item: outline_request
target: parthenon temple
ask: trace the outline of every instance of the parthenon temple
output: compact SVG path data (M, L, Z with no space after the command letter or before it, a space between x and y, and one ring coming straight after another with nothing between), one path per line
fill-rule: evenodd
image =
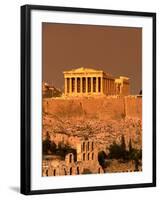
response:
M63 71L64 77L64 92L65 96L78 96L83 95L81 96L92 95L129 95L130 93L130 83L129 78L124 76L120 76L119 78L115 78L111 75L101 70L97 70L88 68L82 68L73 69L68 71Z

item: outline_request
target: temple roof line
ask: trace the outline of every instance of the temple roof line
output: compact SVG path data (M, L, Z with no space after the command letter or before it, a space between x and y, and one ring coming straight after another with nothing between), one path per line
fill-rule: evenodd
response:
M100 70L89 68L80 67L80 68L73 69L65 71L63 72L66 73L70 73L74 72L78 73L81 72L79 73L84 72L102 72L104 71Z
M122 75L118 77L114 77L114 76L110 74L105 72L102 70L90 68L79 67L81 68L77 68L69 70L63 71L63 74L75 74L73 73L78 74L87 74L91 73L89 74L96 73L94 74L98 73L96 74L102 74L109 77L113 78L118 81L118 79L121 80L126 80L126 81L130 79L129 77L123 76Z
M111 74L107 73L102 70L97 69L89 68L80 67L80 68L73 69L64 71L63 74L78 73L85 73L83 74L88 73L102 73L108 76L113 77Z

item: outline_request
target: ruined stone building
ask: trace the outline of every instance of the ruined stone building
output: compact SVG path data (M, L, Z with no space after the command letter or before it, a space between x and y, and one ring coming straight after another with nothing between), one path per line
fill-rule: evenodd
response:
M42 82L42 94L43 98L59 97L62 95L61 91L53 86L50 85L44 82Z
M76 154L70 153L68 153L65 157L65 159L62 159L61 156L53 155L48 155L44 156L43 161L43 170L42 175L45 176L52 176L69 175L73 175L84 174L95 173L95 174L99 173L103 173L103 170L98 161L98 152L97 150L94 142L90 140L84 140L80 139L75 145L76 145Z
M64 77L64 94L67 96L77 96L82 95L80 96L93 95L129 95L130 93L130 84L129 79L128 77L120 76L119 78L115 78L111 75L101 70L90 69L81 67L83 68L80 68L74 69L67 71L63 71Z

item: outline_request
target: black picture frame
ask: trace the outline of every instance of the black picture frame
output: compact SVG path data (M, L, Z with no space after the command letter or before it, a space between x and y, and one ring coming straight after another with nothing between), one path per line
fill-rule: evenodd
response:
M20 186L21 184L21 190L20 188L21 193L27 195L56 193L75 192L101 190L124 189L130 188L151 187L156 187L156 13L131 11L111 10L95 9L83 8L61 7L38 5L25 5L21 7L21 181ZM31 11L33 10L57 11L72 12L87 13L98 14L96 13L103 14L119 15L128 16L134 16L151 17L153 21L152 33L153 35L153 47L152 45L153 50L152 54L153 58L152 69L153 67L153 75L152 73L153 81L153 97L152 95L153 103L153 111L152 115L153 125L153 133L152 131L153 142L152 147L153 145L152 154L153 158L152 169L153 167L152 176L152 183L132 184L119 185L107 186L83 187L74 188L67 188L43 190L31 190L31 97L31 36Z

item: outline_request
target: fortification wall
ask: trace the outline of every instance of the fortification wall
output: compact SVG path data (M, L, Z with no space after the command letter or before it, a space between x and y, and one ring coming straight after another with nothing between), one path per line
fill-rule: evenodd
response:
M52 99L45 99L43 102L43 112L61 117L67 117L65 118L76 117L81 117L103 119L114 119L116 120L121 119L127 117L131 117L140 118L141 120L142 114L142 98L140 97L133 96L129 96L127 97L112 97L90 98L78 98L58 99L54 98Z
M125 109L126 117L137 118L143 119L142 118L142 97L140 96L132 96L130 97L125 97Z
M113 98L107 98L103 97L105 98L92 98L66 99L48 99L43 102L43 111L49 114L58 115L56 116L63 117L82 117L104 119L116 118L114 119L122 118L124 115L124 99L122 98L117 98L119 99Z

